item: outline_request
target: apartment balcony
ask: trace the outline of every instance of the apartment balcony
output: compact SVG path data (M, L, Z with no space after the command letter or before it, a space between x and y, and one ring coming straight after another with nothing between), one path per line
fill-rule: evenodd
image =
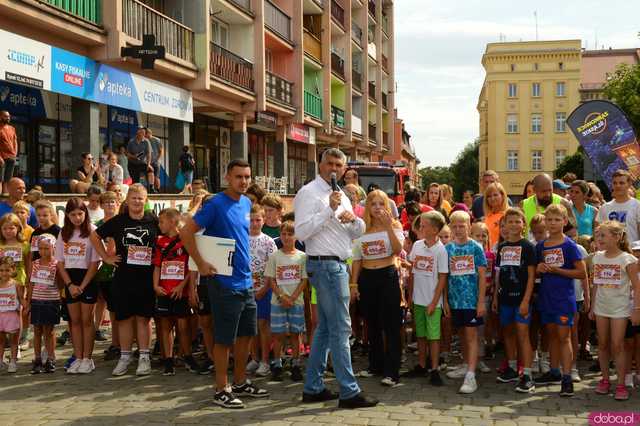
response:
M331 108L331 112L332 124L336 127L343 129L345 128L345 114L344 110L341 109L332 105Z
M333 72L344 80L345 78L344 63L344 59L341 58L337 53L333 52L331 54L331 66L332 72Z
M353 132L361 136L363 131L362 126L362 118L355 115L352 115L351 122L351 127Z
M385 70L388 74L388 59L386 55L382 54L381 57L381 62L383 70Z
M353 22L352 21L351 36L354 41L355 41L358 46L362 47L362 41L363 31L358 25Z
M368 10L370 15L375 19L376 15L376 1L374 0L368 0Z
M360 91L362 91L362 75L357 71L353 69L352 70L352 79L353 87L354 87Z
M388 36L389 36L389 20L388 15L386 15L383 11L382 18L382 29L384 33Z
M166 53L188 62L194 63L194 31L190 28L161 13L138 0L122 0L122 25L124 33L135 39L142 41L143 34L154 34L156 39L156 43L165 46ZM68 0L65 0L64 3L74 3Z
M292 106L293 83L288 81L287 80L268 71L266 73L266 79L265 86L267 98L287 105Z
M324 9L324 1L326 0L313 0L314 2L315 3L320 7Z
M343 29L345 28L345 14L343 6L339 4L338 0L331 0L331 15L335 22Z
M77 0L73 1L67 0L40 0L40 3L44 3L62 11L77 18L80 18L93 24L97 25L101 25L101 0Z
M264 5L264 21L267 28L282 37L287 41L292 42L291 29L291 18L273 3L269 0L265 0Z
M308 29L304 28L303 35L303 42L304 52L311 56L316 60L321 63L322 61L322 54L321 43L320 38L312 33Z
M376 86L374 82L370 81L368 83L368 91L369 99L370 99L375 102L376 100Z
M323 103L321 98L311 92L304 90L304 112L308 115L318 120L322 120L322 115Z
M251 0L229 0L229 1L245 11L251 12L252 11L251 6Z
M375 43L371 42L369 42L367 46L367 50L368 54L373 60L377 60L377 47Z
M382 102L382 106L386 109L388 109L388 97L387 93L382 92L381 97Z
M375 141L377 133L376 132L376 125L371 123L369 123L368 128L369 138L371 141Z
M210 65L211 74L252 92L254 91L253 64L235 54L212 42L211 42Z

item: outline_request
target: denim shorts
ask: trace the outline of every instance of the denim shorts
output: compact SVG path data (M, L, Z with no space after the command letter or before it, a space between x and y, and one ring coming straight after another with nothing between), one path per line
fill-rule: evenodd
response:
M249 337L257 335L257 309L253 287L242 290L237 290L225 287L213 277L204 277L200 279L205 282L206 280L213 319L215 339L216 344L227 345L231 345L235 343L236 337Z
M527 317L521 317L519 310L519 306L515 306L501 305L499 309L499 314L500 322L501 326L506 326L515 323L525 324L529 325L531 321L531 311Z
M295 305L289 308L284 308L280 305L275 304L271 306L271 332L277 334L291 333L294 334L300 334L305 332L305 324L304 305Z

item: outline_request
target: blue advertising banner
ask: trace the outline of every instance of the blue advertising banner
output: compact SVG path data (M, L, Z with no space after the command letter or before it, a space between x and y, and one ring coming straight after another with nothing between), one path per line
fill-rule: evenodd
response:
M40 90L6 82L0 80L0 110L7 110L11 111L15 121L27 121L31 118L45 118L47 115L43 99Z
M611 189L612 175L617 169L628 169L636 181L640 178L640 151L634 131L625 114L619 107L608 101L596 100L583 103L571 113L567 120L567 124L583 148L593 164L594 170L605 182Z

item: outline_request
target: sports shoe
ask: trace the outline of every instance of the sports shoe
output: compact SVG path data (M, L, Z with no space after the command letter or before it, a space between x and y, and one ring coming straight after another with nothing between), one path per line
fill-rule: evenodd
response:
M446 373L446 377L452 379L459 379L465 377L466 373L467 373L468 367L466 364L463 364L457 368Z
M543 374L543 375L539 376L534 379L536 385L546 385L555 384L553 385L561 384L563 378L559 375L555 375L549 371L549 372Z
M629 392L626 386L624 385L617 385L616 388L615 392L614 399L620 401L624 401L629 399Z
M80 367L82 363L82 360L78 359L75 359L71 365L67 368L66 373L69 374L78 374L79 372Z
M151 374L151 364L150 359L145 357L141 357L138 361L138 366L136 370L136 375L139 376L146 376Z
M264 377L268 376L271 372L271 370L268 363L262 362L260 362L258 367L255 372L255 376L256 375L260 377Z
M430 371L429 376L429 381L432 386L436 386L438 387L443 386L443 382L441 377L440 376L438 369L434 369Z
M303 380L303 377L301 367L298 365L294 365L291 369L291 379L295 382L299 382Z
M550 362L548 359L542 358L540 361L540 372L543 374L550 372Z
M230 392L224 391L217 392L214 396L213 403L224 408L237 409L245 408L243 402Z
M7 372L12 374L17 372L17 360L13 359L8 363Z
M424 377L429 373L428 369L421 366L420 364L416 364L413 369L410 370L402 374L401 377L412 378L420 377Z
M390 377L385 377L381 380L380 384L389 387L394 387L398 386L399 383L398 380L394 379Z
M347 399L340 399L338 405L339 408L349 409L366 408L376 406L379 402L377 399L366 396L363 392L361 392L351 398Z
M518 381L519 377L518 373L510 367L497 377L497 382L502 383L506 383Z
M253 359L247 364L246 369L247 374L254 375L260 364L256 361Z
M595 391L596 394L604 395L608 395L610 391L611 385L609 381L610 380L601 379L597 385Z
M578 383L582 380L579 374L579 372L577 368L572 368L571 372L571 376L573 383Z
M357 373L357 377L364 378L369 378L381 375L369 369L365 369Z
M339 394L331 391L326 388L323 391L317 394L310 394L303 392L302 403L308 403L323 402L331 400L335 400L339 398Z
M478 364L478 370L479 370L483 373L489 373L491 372L491 368L487 366L485 362L481 361Z
M192 355L188 355L184 357L183 358L186 370L193 373L197 373L200 371L200 367L198 363Z
M71 355L65 362L64 366L63 364L63 369L66 371L76 360L76 359L75 355Z
M171 376L175 375L175 369L173 361L173 358L167 358L163 360L164 366L164 370L162 374L164 376Z
M459 390L459 393L465 394L469 394L474 393L477 389L477 384L475 376L469 375L465 375L464 381L462 385Z
M274 366L271 370L271 381L274 381L279 382L283 381L283 368L281 367Z
M635 388L634 387L634 377L633 373L629 373L625 375L625 386L631 389Z
M574 389L573 382L569 380L570 381L565 381L561 383L561 390L559 395L562 397L570 397L574 396Z
M44 369L43 367L44 373L51 373L55 372L56 369L55 360L49 359L48 358L44 364Z
M82 374L88 374L92 372L93 371L92 367L92 363L91 359L83 359L77 371L77 373Z
M269 393L267 390L259 388L253 384L250 380L246 379L245 383L240 385L232 384L232 393L239 395L244 395L255 398L261 398L268 397Z
M202 364L200 364L200 369L197 373L201 375L206 375L210 374L213 370L214 369L214 365L210 358L206 356L206 358Z
M95 333L95 340L98 341L104 341L108 340L104 332L103 331L98 329Z
M70 335L69 331L64 331L56 340L58 346L64 346L70 339Z
M41 373L43 369L42 367L43 367L41 359L37 359L32 362L32 368L30 372L30 374L34 375L35 374L39 374Z
M524 393L533 393L535 390L535 384L532 379L529 375L522 375L515 389L517 391L515 392Z
M130 359L124 360L126 359L120 358L118 362L112 371L112 375L115 376L122 376L126 374L127 372L130 361Z
M541 372L540 371L540 360L539 358L535 358L532 363L532 372L537 373Z
M116 346L111 345L108 349L105 350L104 361L108 361L115 360L120 358L120 348L114 347Z

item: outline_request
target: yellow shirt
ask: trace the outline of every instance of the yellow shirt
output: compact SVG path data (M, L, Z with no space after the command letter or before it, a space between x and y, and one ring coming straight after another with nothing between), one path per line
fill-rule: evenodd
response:
M26 225L23 230L23 234L24 238L25 241L29 241L31 240L31 236L34 231L34 228L29 225Z
M15 279L18 285L25 286L26 276L25 259L32 254L30 254L30 245L28 241L22 243L8 244L0 244L0 256L11 256L16 264L16 274Z

